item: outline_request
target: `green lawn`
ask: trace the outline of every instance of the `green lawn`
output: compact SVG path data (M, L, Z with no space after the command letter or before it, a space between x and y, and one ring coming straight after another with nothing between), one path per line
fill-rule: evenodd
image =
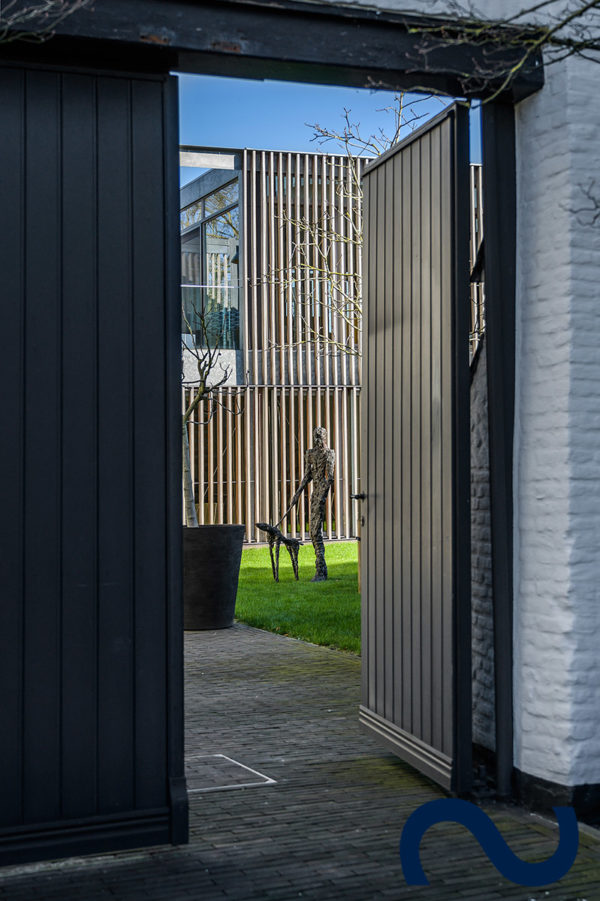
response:
M360 655L360 599L357 582L357 544L352 542L326 544L326 557L329 578L324 582L311 583L315 568L314 550L310 543L301 546L299 556L299 582L295 581L288 552L282 547L280 553L279 584L273 579L268 548L246 548L243 552L236 606L236 619L252 626L322 645L347 650Z

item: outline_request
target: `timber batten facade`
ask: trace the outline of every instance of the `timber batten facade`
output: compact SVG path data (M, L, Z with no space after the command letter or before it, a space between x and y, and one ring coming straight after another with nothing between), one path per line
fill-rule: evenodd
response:
M232 386L219 390L212 418L208 401L201 403L195 424L189 428L192 471L200 523L246 522L246 541L263 541L254 524L258 521L278 522L304 473L304 454L312 444L313 427L324 426L337 457L333 491L327 503L324 535L329 539L349 539L357 536L358 503L351 496L360 491L360 381L362 213L360 179L365 160L336 155L245 150L229 152L238 170L222 172L220 181L210 173L182 189L184 237L195 230L185 212L217 185L238 182L240 203L239 238L239 335L236 383L246 382L246 389L238 394ZM306 498L288 517L290 534L308 539L308 506ZM205 272L203 291L212 289L210 250L206 248L207 262L195 266L183 255L183 273ZM189 160L193 149L185 148L183 160ZM185 388L183 403L190 397L190 388Z

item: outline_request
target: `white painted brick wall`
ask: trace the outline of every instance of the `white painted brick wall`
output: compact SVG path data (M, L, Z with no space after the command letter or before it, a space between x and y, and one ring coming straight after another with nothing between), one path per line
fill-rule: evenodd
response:
M600 633L600 448L598 437L600 423L600 310L597 299L600 276L600 233L572 212L585 202L580 188L598 171L600 140L600 106L595 98L600 71L596 64L574 59L548 69L545 90L520 105L517 118L518 206L517 378L515 456L515 765L525 772L566 785L600 782L600 656L596 650Z
M484 342L472 371L471 392L471 573L472 595L472 635L473 741L492 751L495 747L493 630L490 504L486 350Z
M571 694L568 676L573 651L571 645L572 613L567 602L570 578L569 553L569 438L568 431L570 335L569 156L566 65L549 69L545 89L519 106L517 116L517 165L518 215L516 400L514 485L515 491L515 595L514 636L515 766L524 772L561 783L569 782L570 757L563 734L571 715Z
M572 212L584 203L580 187L594 177L600 190L600 63L571 59L547 68L544 90L519 104L517 117L518 219L516 357L516 409L514 465L515 724L515 765L523 772L566 785L600 782L600 472L600 223L593 229ZM342 5L441 14L447 9L443 0L356 0ZM485 15L507 17L527 5L521 0L477 0L474 6ZM566 4L559 0L553 10Z
M600 221L593 228L588 214L571 216L571 250L573 263L571 289L573 301L569 432L570 436L571 594L573 605L573 635L576 645L569 674L573 688L573 708L570 740L573 782L600 782L600 655L598 647L600 634ZM573 61L568 68L568 85L570 104L571 210L587 205L581 187L596 178L596 193L600 195L600 104L598 100L598 87L600 83L600 64Z

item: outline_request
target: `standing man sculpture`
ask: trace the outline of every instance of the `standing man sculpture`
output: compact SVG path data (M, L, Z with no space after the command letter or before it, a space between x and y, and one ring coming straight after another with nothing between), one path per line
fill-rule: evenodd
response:
M305 473L299 486L291 501L290 506L280 521L278 525L286 518L297 503L302 493L311 480L313 485L310 501L310 536L315 550L316 560L316 571L312 581L322 581L327 579L327 570L323 537L323 523L327 497L333 484L335 463L335 452L326 445L327 431L321 427L316 427L313 433L314 447L307 449L305 456Z

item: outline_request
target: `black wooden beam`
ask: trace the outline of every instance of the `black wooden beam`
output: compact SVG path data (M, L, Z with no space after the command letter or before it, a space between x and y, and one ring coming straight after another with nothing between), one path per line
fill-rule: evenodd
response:
M483 192L484 230L486 248L485 281L488 409L489 425L492 562L492 587L493 593L497 795L502 798L510 797L513 763L513 503L512 497L515 371L516 196L514 109L510 104L491 103L482 105Z
M146 48L170 70L263 79L267 78L391 89L416 89L433 90L456 96L483 96L498 88L499 79L482 75L491 70L505 71L519 59L520 51L508 37L505 44L496 36L492 45L461 40L455 23L429 17L302 2L262 2L255 0L105 0L67 17L57 30L57 37L48 43L46 52L60 48L61 54L78 53L77 42L92 42L100 55L110 53L110 46L126 48L129 53ZM535 57L519 73L505 96L514 102L541 88L543 81L541 58ZM15 53L14 47L9 46L3 53ZM39 55L42 50L38 45L33 52Z

